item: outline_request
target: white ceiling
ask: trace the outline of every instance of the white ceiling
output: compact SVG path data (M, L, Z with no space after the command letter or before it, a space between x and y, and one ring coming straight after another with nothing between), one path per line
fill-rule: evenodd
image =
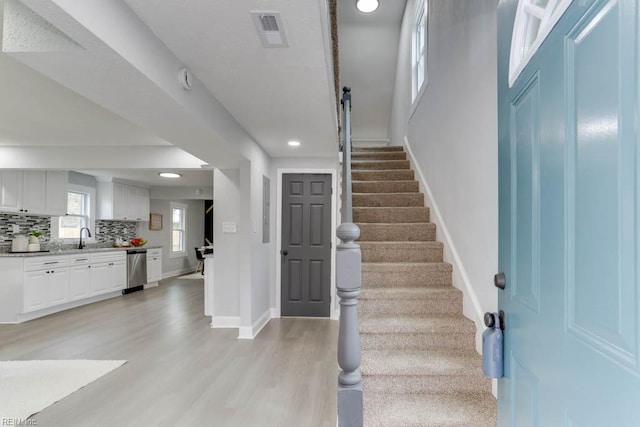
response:
M162 169L162 171L169 172L176 172L182 174L182 178L174 179L163 178L158 175L158 170L132 169L101 169L99 170L78 170L78 172L97 177L115 177L123 182L135 185L140 185L146 187L213 187L213 171L209 169L196 170L192 169Z
M233 117L271 156L326 157L335 156L337 139L332 69L325 0L192 0L178 2L174 0L123 0L161 42L182 62ZM163 146L173 142L213 165L202 150L206 143L191 151L188 140L206 141L204 130L188 127L202 118L167 123L167 96L155 82L143 81L146 76L134 68L125 71L126 58L113 59L113 51L107 52L104 46L87 36L82 41L86 51L54 53L27 52L16 57L97 102L93 102L0 52L0 145L23 145L73 148L79 146ZM340 30L340 83L353 88L353 132L355 138L383 139L387 137L400 22L406 0L384 0L379 10L371 15L363 15L356 11L352 0L338 0L338 21ZM280 12L289 43L289 48L271 49L263 47L250 15L251 11ZM101 93L110 92L112 99L120 99L121 105L130 105L129 110L99 101ZM59 76L68 76L68 64L79 64L78 73L70 79L79 85L75 87ZM135 81L139 92L124 94L118 83ZM80 28L65 16L69 36L75 39ZM166 128L147 126L155 108L158 112L155 123L166 122ZM139 175L147 172L136 171L138 182L154 185L152 177ZM289 139L300 139L302 146L292 150L286 144ZM104 164L105 169L124 174L117 164ZM46 4L45 0L24 0L31 5ZM112 69L104 69L102 63L114 64ZM91 89L92 80L101 84ZM210 158L215 159L217 154L212 151ZM146 103L133 103L144 98ZM184 110L185 117L192 112Z
M337 149L337 129L332 91L331 70L327 65L330 59L323 32L323 0L216 0L191 0L187 2L171 0L124 0L141 19L192 72L271 156L335 156ZM288 48L264 48L250 14L251 11L280 12L289 44ZM286 143L291 139L301 140L302 145L293 151Z
M0 146L28 145L45 146L112 145L168 145L168 142L148 132L64 87L54 82L5 54L0 54ZM0 0L0 19L2 13L4 1ZM3 19L0 20L0 34L2 31Z

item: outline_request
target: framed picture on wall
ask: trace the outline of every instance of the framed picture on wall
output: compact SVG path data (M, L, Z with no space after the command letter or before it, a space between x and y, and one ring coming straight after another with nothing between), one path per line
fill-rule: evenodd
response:
M149 230L157 231L162 230L162 214L154 213L150 213L149 228Z

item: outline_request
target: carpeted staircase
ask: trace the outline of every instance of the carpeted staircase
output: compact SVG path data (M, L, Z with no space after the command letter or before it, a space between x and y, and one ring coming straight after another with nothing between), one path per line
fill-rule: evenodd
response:
M475 350L475 326L462 315L462 293L452 286L452 266L443 261L443 245L435 240L437 227L429 221L429 213L402 146L355 148L352 154L353 202L353 217L362 232L359 241L362 252L362 293L360 299L360 331L362 346L362 370L364 385L365 427L424 426L460 426L479 427L496 425L496 401L491 392L491 381L483 377L480 357Z

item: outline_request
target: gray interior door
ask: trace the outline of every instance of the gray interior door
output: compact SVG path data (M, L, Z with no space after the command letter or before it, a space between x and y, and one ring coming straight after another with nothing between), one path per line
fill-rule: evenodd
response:
M281 267L281 316L301 316L328 317L330 313L331 231L331 174L283 174L283 185Z

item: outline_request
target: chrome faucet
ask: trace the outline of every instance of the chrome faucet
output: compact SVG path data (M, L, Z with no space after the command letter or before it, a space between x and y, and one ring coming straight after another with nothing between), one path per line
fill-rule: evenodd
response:
M78 249L83 249L85 246L85 244L82 239L82 234L83 230L87 230L87 238L92 237L91 231L90 231L88 227L81 227L79 235L80 233L79 244Z

